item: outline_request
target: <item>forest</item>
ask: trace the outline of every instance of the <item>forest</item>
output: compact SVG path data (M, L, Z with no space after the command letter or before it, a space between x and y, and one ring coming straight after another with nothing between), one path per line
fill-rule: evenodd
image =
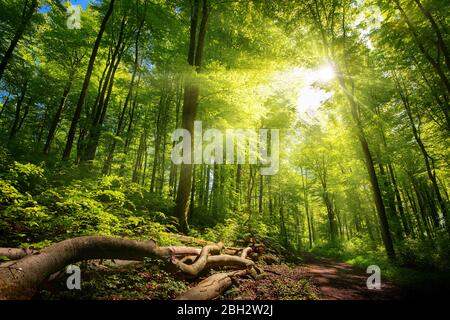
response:
M68 2L56 0L0 0L0 300L87 300L243 300L390 299L437 295L450 289L450 2L439 0L83 0ZM367 267L382 271L379 288L369 288ZM69 268L81 270L81 278L69 285Z

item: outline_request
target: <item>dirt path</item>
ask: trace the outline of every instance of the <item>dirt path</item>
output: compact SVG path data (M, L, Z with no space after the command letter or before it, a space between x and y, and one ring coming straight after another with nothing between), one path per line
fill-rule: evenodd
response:
M381 290L368 290L366 283L369 274L364 273L364 270L357 269L346 263L336 261L328 258L319 257L306 253L302 255L305 265L299 268L302 275L310 279L317 287L319 291L318 295L319 299L332 300L375 300L400 299L404 296L404 292L400 288L394 284L381 278L382 284Z

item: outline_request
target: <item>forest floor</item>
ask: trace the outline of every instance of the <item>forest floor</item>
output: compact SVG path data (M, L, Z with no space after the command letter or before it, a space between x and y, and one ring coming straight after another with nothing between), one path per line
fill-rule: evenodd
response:
M406 292L399 286L390 281L382 279L381 290L369 290L366 283L369 276L365 271L354 267L346 263L335 260L330 258L322 257L307 253L303 253L302 256L305 265L300 268L303 276L307 277L319 288L319 299L334 300L381 300L400 299L406 297Z
M366 285L367 275L365 271L334 259L321 257L308 253L300 255L304 263L292 264L261 265L262 275L255 277L248 277L236 279L234 284L220 299L233 300L338 300L380 300L401 299L410 296L404 289L390 281L382 279L382 290L369 290ZM64 277L55 283L46 284L37 299L91 299L102 300L107 299L120 300L137 299L141 300L152 299L173 299L201 280L189 281L179 278L165 271L153 261L141 263L125 261L106 261L101 264L97 261L84 266L82 291L68 291L65 287Z

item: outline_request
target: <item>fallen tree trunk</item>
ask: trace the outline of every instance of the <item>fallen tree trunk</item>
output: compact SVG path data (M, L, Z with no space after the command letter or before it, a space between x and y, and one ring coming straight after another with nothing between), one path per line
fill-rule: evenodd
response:
M217 297L232 284L232 278L248 274L254 270L259 271L254 262L246 257L253 252L253 248L249 248L233 250L237 255L220 254L224 247L223 243L206 245L203 249L184 246L176 246L158 247L154 241L139 241L108 237L92 236L66 240L39 251L5 248L0 250L0 256L4 256L13 261L8 261L0 265L0 300L22 300L32 298L42 283L57 272L62 272L66 266L82 261L102 259L142 261L146 257L154 257L166 261L183 273L192 277L198 276L203 270L208 269L228 267L242 270L214 275L201 282L197 287L191 289L182 296L187 299L211 299Z
M211 300L216 298L223 294L233 283L233 278L243 276L249 272L246 270L233 271L235 272L221 273L215 274L211 276L200 282L197 286L190 289L180 296L175 299L177 300Z
M99 259L117 259L141 261L146 257L156 257L166 259L175 255L198 255L201 249L186 247L158 247L154 241L139 241L97 236L70 239L51 246L33 255L29 255L19 260L5 263L0 266L0 299L22 300L32 298L40 284L51 275L71 264L81 261Z

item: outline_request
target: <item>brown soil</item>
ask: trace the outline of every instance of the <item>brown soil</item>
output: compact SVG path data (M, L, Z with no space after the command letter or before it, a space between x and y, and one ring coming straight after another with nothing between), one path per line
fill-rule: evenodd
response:
M301 269L303 276L308 278L319 288L319 299L332 300L378 300L401 299L404 295L403 290L399 287L391 282L381 278L381 290L368 290L366 282L369 275L363 270L355 268L348 264L334 260L329 258L319 257L309 254L303 254L303 258L305 264Z

